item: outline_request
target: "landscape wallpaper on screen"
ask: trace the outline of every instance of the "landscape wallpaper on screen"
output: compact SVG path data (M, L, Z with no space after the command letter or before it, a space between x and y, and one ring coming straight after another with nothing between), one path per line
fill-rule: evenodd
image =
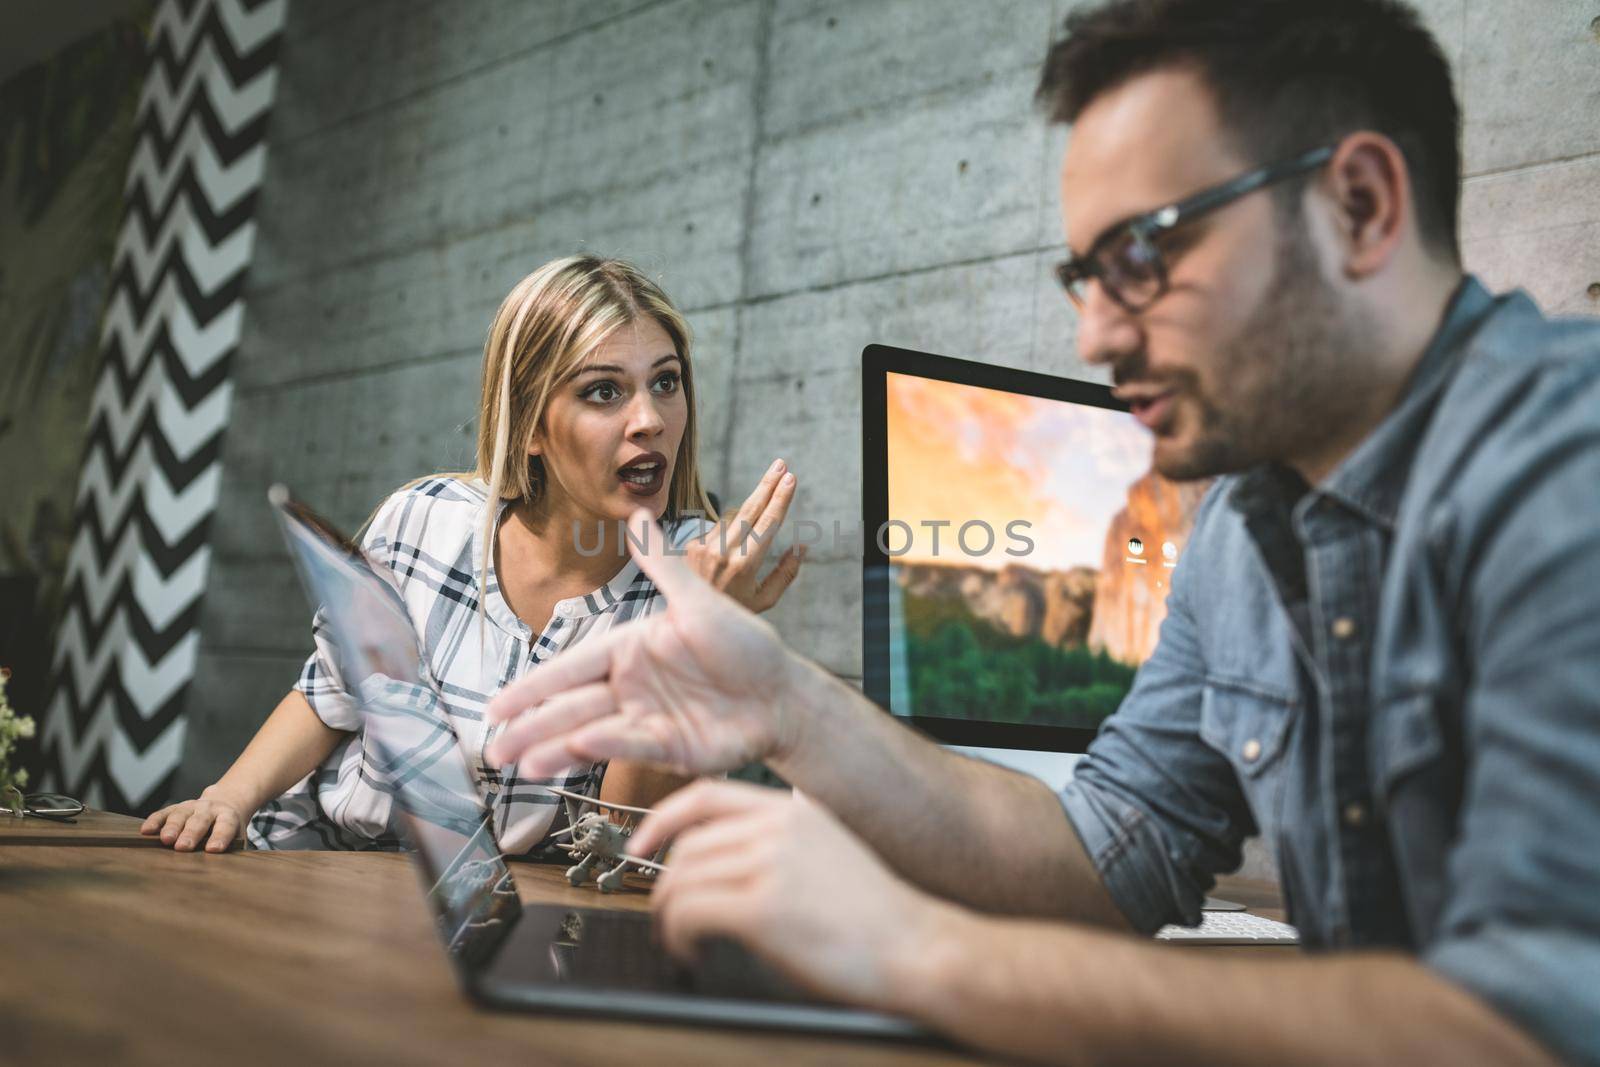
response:
M887 378L888 518L908 525L891 533L891 694L896 714L1093 729L1116 708L1130 688L1137 667L1153 651L1165 610L1166 589L1207 484L1171 482L1151 470L1151 436L1127 413L892 373ZM976 520L964 540L957 539L961 526Z

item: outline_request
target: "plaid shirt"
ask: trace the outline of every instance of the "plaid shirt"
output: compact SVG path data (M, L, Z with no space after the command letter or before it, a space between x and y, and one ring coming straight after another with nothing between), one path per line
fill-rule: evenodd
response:
M250 844L263 849L392 849L400 847L390 781L396 773L430 777L430 767L457 745L476 781L482 801L493 812L498 839L506 854L522 854L541 844L561 811L556 797L536 787L553 784L585 793L596 793L604 765L584 764L551 778L526 779L489 765L483 754L491 734L483 718L487 702L503 685L586 637L665 608L665 600L631 558L611 581L587 594L560 601L542 631L535 632L513 613L503 596L490 557L486 599L480 613L477 562L483 558L483 518L488 494L480 481L439 476L394 493L379 508L361 544L375 564L387 568L417 631L424 670L433 688L439 713L408 752L405 766L388 766L363 732L360 706L339 674L333 636L319 611L313 626L315 646L295 687L329 727L352 732L318 769L254 815L247 832ZM689 518L670 524L671 542L680 546L707 526L701 518Z

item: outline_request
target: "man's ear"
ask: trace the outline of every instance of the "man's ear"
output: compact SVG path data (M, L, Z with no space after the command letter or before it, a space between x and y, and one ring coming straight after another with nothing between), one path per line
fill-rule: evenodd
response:
M1402 150L1389 138L1373 131L1359 131L1344 138L1329 163L1323 188L1330 199L1336 238L1339 242L1343 271L1352 281L1369 277L1385 269L1407 239L1417 240L1409 171Z

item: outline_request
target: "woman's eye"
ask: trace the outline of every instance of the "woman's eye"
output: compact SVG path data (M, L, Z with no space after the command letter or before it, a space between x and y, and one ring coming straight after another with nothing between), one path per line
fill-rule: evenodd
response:
M583 392L582 396L587 399L601 403L609 403L619 397L620 393L615 386L608 382L601 382L590 387Z
M657 379L656 386L659 392L665 394L669 394L675 392L679 386L680 380L679 374L675 372L669 372L661 376Z

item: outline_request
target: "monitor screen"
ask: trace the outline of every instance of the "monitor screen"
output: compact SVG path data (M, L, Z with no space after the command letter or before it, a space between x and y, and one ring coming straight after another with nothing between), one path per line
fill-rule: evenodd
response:
M1180 557L1205 484L1172 482L1151 470L1152 438L1104 386L874 345L864 353L865 683L869 697L945 742L988 747L1080 751L1130 689L1136 670L1155 647L1172 571Z

